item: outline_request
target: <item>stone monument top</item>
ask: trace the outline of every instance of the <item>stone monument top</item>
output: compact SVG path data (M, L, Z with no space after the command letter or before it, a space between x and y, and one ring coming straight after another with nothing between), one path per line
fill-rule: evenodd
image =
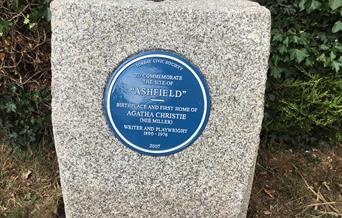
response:
M51 3L53 7L57 7L61 4L69 4L76 3L79 5L83 5L85 6L90 4L94 6L98 5L119 6L129 7L136 8L150 8L156 10L163 8L167 8L178 11L187 10L203 10L230 11L240 11L260 9L266 11L266 9L260 6L258 3L246 0L160 0L156 1L152 0L55 0Z

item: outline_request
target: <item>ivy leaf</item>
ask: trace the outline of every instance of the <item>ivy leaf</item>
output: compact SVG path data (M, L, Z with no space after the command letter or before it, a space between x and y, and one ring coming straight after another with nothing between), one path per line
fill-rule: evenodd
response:
M330 60L332 61L336 58L336 54L332 51L330 53Z
M315 10L320 8L322 4L320 4L322 3L316 0L311 0L308 5L308 7L306 7L308 13L309 13Z
M2 20L0 20L0 37L7 31L12 24L10 21Z
M327 45L323 44L318 47L322 50L328 50L329 48Z
M274 66L270 68L270 72L272 77L277 79L280 78L281 78L282 74L282 72L280 68Z
M325 63L327 60L325 54L324 53L320 55L316 60L320 62Z
M272 41L275 41L282 42L283 40L282 34L278 32L274 32L273 34L272 32Z
M301 0L298 5L298 6L300 9L300 11L306 10L309 14L310 13L315 10L320 8L322 5L322 4L320 1L316 0Z
M342 52L342 44L340 45L336 45L335 48L336 49L341 52Z
M283 55L284 54L288 51L287 50L286 46L282 45L279 45L278 49L279 53Z
M337 61L332 61L332 65L333 69L337 72L341 69L339 68L342 67L342 63L341 63Z
M300 9L300 11L301 11L305 10L305 6L306 0L301 0L298 5Z
M12 103L7 103L5 107L7 112L16 112L16 105Z
M332 10L334 10L340 7L341 5L342 7L342 0L329 0L329 5Z
M336 33L342 30L342 22L341 21L337 21L332 28L332 33Z
M301 63L305 58L309 56L309 55L306 50L307 49L292 49L290 53L291 57L292 60L296 60L297 63Z

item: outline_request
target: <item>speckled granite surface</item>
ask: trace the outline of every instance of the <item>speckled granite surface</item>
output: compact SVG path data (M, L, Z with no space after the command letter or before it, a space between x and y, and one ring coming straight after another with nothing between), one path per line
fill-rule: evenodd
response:
M144 0L54 0L52 4L52 70L53 74L52 87L52 114L54 135L60 170L66 213L68 217L244 217L247 209L257 153L263 112L263 102L269 51L270 29L270 12L254 3L243 1L210 0L204 1L194 0L153 2ZM103 94L108 78L117 65L124 59L137 52L150 49L165 49L172 50L186 57L198 66L207 79L212 100L211 114L207 127L200 137L192 146L177 154L164 157L143 156L129 149L117 140L107 124L103 111Z

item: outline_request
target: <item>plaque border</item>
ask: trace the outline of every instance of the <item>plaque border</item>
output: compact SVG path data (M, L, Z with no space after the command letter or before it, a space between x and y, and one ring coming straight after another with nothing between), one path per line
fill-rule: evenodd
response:
M211 102L208 85L207 84L204 77L198 68L188 60L180 55L173 52L162 50L152 50L148 51L141 52L130 57L126 60L118 65L118 66L113 72L106 86L104 97L104 112L110 127L113 132L122 143L131 149L139 153L147 155L156 156L164 156L176 153L181 151L189 146L195 142L201 134L205 128L207 124L209 118L211 106ZM187 140L176 146L172 148L164 150L151 150L139 147L125 138L123 134L119 130L115 124L112 117L111 112L110 105L111 101L110 98L114 85L117 79L124 71L127 68L136 62L148 58L152 58L154 57L165 58L177 62L188 69L195 77L197 81L200 86L202 92L202 96L204 100L204 109L200 124L196 130Z

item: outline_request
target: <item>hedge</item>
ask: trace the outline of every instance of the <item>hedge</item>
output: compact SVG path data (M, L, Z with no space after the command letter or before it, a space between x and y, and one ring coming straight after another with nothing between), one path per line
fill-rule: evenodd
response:
M0 2L0 91L0 143L10 144L14 147L19 147L36 146L37 144L52 145L52 137L50 113L50 103L51 99L50 90L51 73L50 68L50 40L51 34L49 22L50 13L48 8L49 2L37 0L28 1L24 0L6 0Z
M342 56L342 0L302 0L298 1L282 0L257 0L260 4L269 8L272 14L272 31L271 52L265 101L265 114L262 133L262 141L267 144L284 143L295 146L306 145L319 146L342 142ZM33 0L29 2L18 0L7 0L0 3L0 35L1 39L0 54L1 67L0 88L0 143L10 144L16 147L23 147L41 144L52 144L52 140L50 112L50 84L51 76L49 59L50 55L50 33L48 1Z
M282 142L294 145L323 145L341 142L342 136L342 130L341 126L342 118L342 59L341 55L342 49L342 0L332 0L328 1L308 0L293 1L287 0L259 0L260 4L265 6L272 12L272 30L271 53L269 64L269 70L265 103L265 116L263 124L262 138L265 143Z

